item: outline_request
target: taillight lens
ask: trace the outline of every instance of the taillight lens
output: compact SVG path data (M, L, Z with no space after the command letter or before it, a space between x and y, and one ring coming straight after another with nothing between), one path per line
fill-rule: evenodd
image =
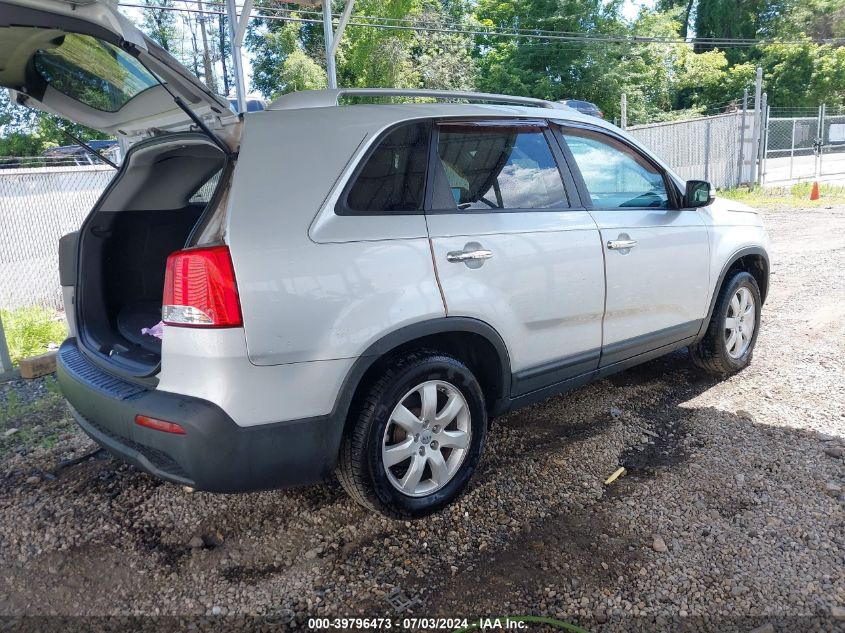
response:
M237 288L230 252L228 246L215 246L176 251L168 257L165 277L162 316L163 323L173 326L204 327L237 327L243 325Z

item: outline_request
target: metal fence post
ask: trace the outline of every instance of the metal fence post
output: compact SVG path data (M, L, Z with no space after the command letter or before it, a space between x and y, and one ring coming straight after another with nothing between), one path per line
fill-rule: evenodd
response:
M792 121L791 145L790 152L789 179L791 180L793 175L794 153L795 149L795 135L796 129L797 119L793 118Z
M764 113L763 123L763 127L761 131L761 153L762 169L759 177L761 186L764 183L767 170L768 144L769 136L768 132L770 112L770 107L767 102L767 95L765 92L763 95L762 101Z
M824 129L826 114L826 104L822 104L820 107L820 118L818 139L818 164L817 179L821 177L823 170L823 161L824 139Z
M736 186L740 186L742 182L744 169L744 154L745 140L746 120L748 104L748 89L746 87L743 94L743 101L741 121L740 140L738 158L738 166L736 182Z
M769 111L768 100L765 91L760 100L760 133L757 139L757 165L759 166L757 170L757 184L762 186L766 168L766 132L769 125Z
M750 182L757 183L758 179L759 155L759 143L763 113L761 108L762 88L762 67L758 67L756 73L755 90L754 115L752 133L752 165Z
M711 138L711 121L708 117L705 124L706 133L705 136L704 159L704 180L709 181L710 152Z
M5 336L2 320L2 316L0 316L0 380L11 377L13 370L12 364L9 353Z

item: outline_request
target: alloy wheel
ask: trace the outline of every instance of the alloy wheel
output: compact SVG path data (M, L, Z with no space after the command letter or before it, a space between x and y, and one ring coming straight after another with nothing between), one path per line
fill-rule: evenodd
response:
M454 477L464 460L469 449L471 437L471 418L467 401L459 389L445 381L431 380L419 384L404 395L393 410L386 426L382 442L382 460L385 471L391 484L403 494L414 497L426 496L442 488Z
M753 337L756 325L756 313L753 295L749 289L743 286L737 289L729 304L725 321L725 344L729 356L735 359L739 358L748 350Z

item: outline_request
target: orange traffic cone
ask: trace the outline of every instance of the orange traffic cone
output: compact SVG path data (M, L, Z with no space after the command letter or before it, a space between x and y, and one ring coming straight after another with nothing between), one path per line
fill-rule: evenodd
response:
M819 189L819 185L817 181L814 181L811 191L810 198L808 198L812 201L819 200L820 196Z

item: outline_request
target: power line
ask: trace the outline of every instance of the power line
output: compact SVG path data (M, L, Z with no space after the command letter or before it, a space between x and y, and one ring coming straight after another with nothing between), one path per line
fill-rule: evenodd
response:
M598 43L686 45L696 44L725 48L738 48L759 46L773 44L792 45L821 44L845 44L845 38L838 38L818 40L762 40L730 38L696 38L690 39L649 36L635 36L535 30L523 30L504 31L485 28L448 28L427 26L423 23L415 23L410 25L396 24L391 25L356 21L369 18L382 19L375 16L355 16L347 25L380 29L463 35L558 41L577 43L594 42ZM293 17L301 12L281 8L269 9L278 13L271 15L251 15L250 19L257 19L312 24L322 24L322 19ZM212 15L225 15L224 11L170 7L152 7L148 5L123 2L119 6L153 10ZM186 3L200 4L199 0L181 0ZM285 11L289 15L278 15Z

